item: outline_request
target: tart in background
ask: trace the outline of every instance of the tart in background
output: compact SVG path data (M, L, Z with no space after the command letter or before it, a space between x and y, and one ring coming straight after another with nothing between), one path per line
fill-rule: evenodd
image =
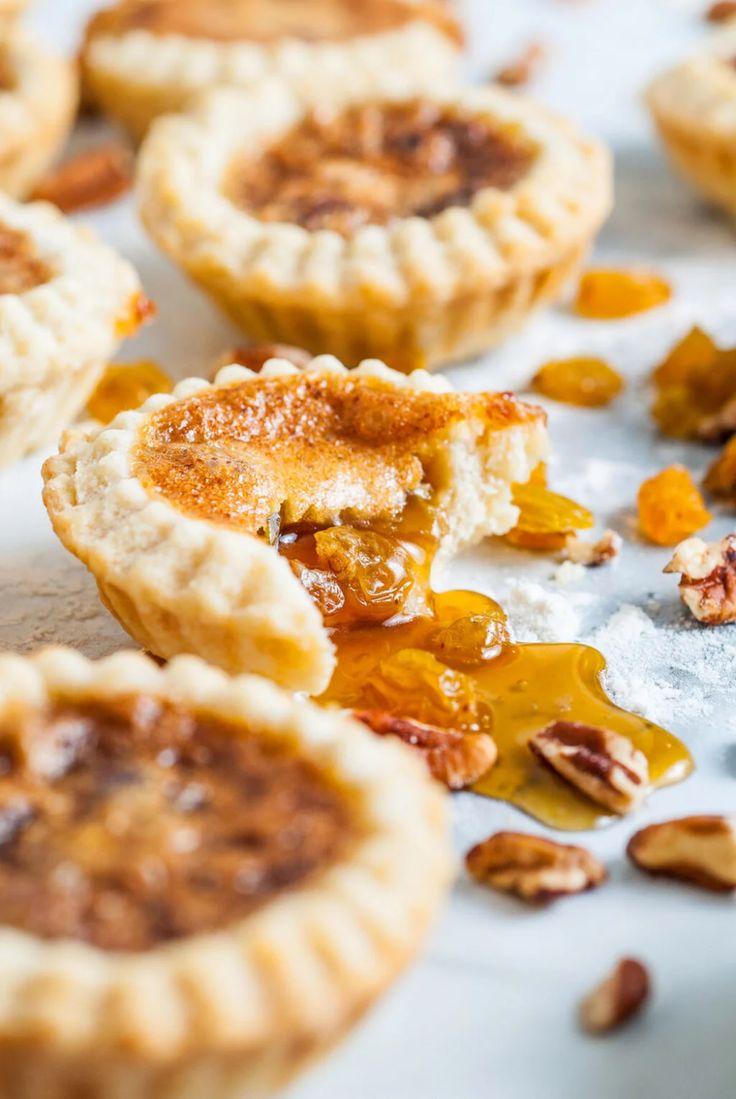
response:
M29 658L0 655L1 852L0 867L0 1089L5 1099L69 1099L73 1096L148 1099L255 1099L270 1093L338 1041L417 952L451 877L445 797L410 750L378 739L342 712L321 710L255 678L232 679L189 656L160 669L143 654L121 653L95 664L69 649L49 649Z
M0 0L0 35L6 35L12 28L24 10L27 8L29 0Z
M88 26L82 53L83 76L87 94L138 138L157 115L182 109L193 94L220 84L247 84L273 73L310 86L343 61L351 68L400 72L405 80L429 67L437 79L456 71L462 38L459 26L446 5L438 0L141 0L120 0L94 15Z
M43 203L21 205L0 194L0 469L48 443L56 443L62 430L84 406L106 364L126 335L134 333L151 308L141 293L139 281L132 267L91 233L65 219L55 208Z
M429 68L423 72L423 89L390 70L377 75L340 65L321 77L318 99L299 96L283 82L265 82L253 90L220 89L207 94L188 114L158 120L144 144L139 161L139 191L143 222L159 246L218 302L252 339L304 346L314 353L332 352L350 366L375 355L400 370L470 358L502 340L542 304L555 300L587 251L611 204L610 160L602 146L579 135L571 125L524 98L496 88L441 84Z

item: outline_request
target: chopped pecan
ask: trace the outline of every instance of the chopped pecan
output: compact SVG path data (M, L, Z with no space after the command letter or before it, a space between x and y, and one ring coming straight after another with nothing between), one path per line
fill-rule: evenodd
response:
M289 345L275 344L236 345L221 355L215 363L214 373L226 366L233 364L241 365L259 373L267 361L274 358L285 359L301 370L308 366L313 357L309 352L301 348Z
M544 44L539 41L533 41L515 58L506 63L492 78L494 82L509 87L516 87L528 84L537 73L548 52Z
M127 147L118 143L110 143L98 148L80 153L51 171L47 175L36 188L32 198L53 203L64 213L72 213L109 204L131 188L134 174L134 156Z
M622 543L622 537L612 530L606 530L599 540L595 542L586 541L576 535L569 539L563 550L563 558L575 564L579 564L589 568L599 567L620 554Z
M716 0L718 1L710 5L705 14L706 19L710 22L715 23L720 23L736 17L736 0Z
M646 757L636 749L628 738L605 728L559 720L533 735L528 746L534 754L557 774L591 799L615 813L624 814L637 808L646 795L649 781L648 763Z
M606 880L607 872L604 866L585 848L558 843L540 836L523 833L499 832L473 847L466 856L466 866L471 876L480 883L504 892L512 893L524 900L534 903L544 903L563 896L576 894L596 887Z
M724 892L736 889L736 816L697 815L668 821L648 826L635 833L627 847L628 858L639 868L649 873L684 880L713 891Z
M618 962L612 972L582 1000L579 1010L579 1017L582 1028L590 1033L599 1034L617 1029L641 1012L650 995L651 983L648 970L640 961L632 958L624 958Z
M460 790L476 782L494 765L497 757L497 748L491 736L485 733L465 734L449 728L442 728L377 710L354 711L355 717L377 734L395 736L421 752L425 757L431 774L451 790Z
M667 573L680 573L679 592L682 600L698 621L708 625L717 625L736 621L736 533L728 535L719 542L710 544L699 538L688 538L676 548L674 555L663 571Z

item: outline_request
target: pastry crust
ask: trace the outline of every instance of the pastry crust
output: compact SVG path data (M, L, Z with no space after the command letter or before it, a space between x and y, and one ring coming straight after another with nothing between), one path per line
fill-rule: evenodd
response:
M255 671L291 688L318 693L327 686L335 663L333 647L318 610L282 556L254 531L189 515L135 475L135 448L155 411L241 383L257 390L274 378L291 379L295 387L306 377L358 390L378 387L388 409L375 430L393 438L401 422L402 403L420 393L432 397L425 404L441 410L445 401L456 402L459 409L443 424L410 441L408 455L417 471L415 483L405 482L405 492L425 494L442 527L440 557L491 534L502 534L514 525L518 513L510 498L510 484L526 480L548 449L544 413L504 395L453 395L444 379L418 371L406 377L376 362L365 362L352 374L332 357L316 358L304 374L284 360L271 360L258 375L239 365L220 370L214 387L199 378L179 383L173 394L152 396L138 411L119 414L107 428L67 434L59 454L46 462L44 499L57 535L95 574L103 601L142 646L163 657L190 651L230 671ZM309 422L302 427L316 450L307 485L281 483L275 509L288 511L291 523L308 514L293 510L306 495L313 503L307 517L318 522L338 522L345 507L352 517L369 521L382 505L381 485L371 494L359 448L345 463L337 480L328 466L320 480L319 457L323 438L309 435ZM273 472L262 453L257 466L263 474L252 495L273 500ZM287 449L280 449L274 461L294 468ZM278 409L268 404L268 418L278 416ZM400 507L407 497L395 488Z
M28 5L28 0L0 0L0 33L7 34L11 29L19 17Z
M343 857L297 889L284 893L226 929L189 937L134 954L115 953L70 940L45 940L7 926L0 928L0 966L3 993L0 1002L0 1089L7 1099L68 1099L73 1096L114 1096L118 1099L183 1099L192 1095L254 1097L269 1093L341 1038L415 953L451 877L445 798L410 751L398 744L379 741L346 716L294 700L267 682L252 678L231 679L192 657L181 657L162 669L141 654L124 652L95 664L68 649L48 649L31 658L0 656L0 716L16 704L35 706L50 700L97 701L140 691L242 726L252 735L289 739L305 757L334 774L361 818L361 835Z
M675 168L700 193L736 216L736 26L726 29L714 38L708 50L673 67L656 78L647 89L646 101L660 137Z
M47 269L47 279L20 293L0 292L0 468L44 445L57 441L61 431L83 407L107 362L124 338L138 327L137 313L142 299L139 281L133 268L92 234L67 220L52 206L41 203L21 205L0 194L0 229L22 234L33 254L33 260Z
M282 82L264 82L255 90L220 89L205 95L187 115L160 119L152 129L140 156L139 187L142 217L153 239L256 340L291 343L318 352L329 350L351 366L367 356L379 357L402 370L470 357L500 341L527 318L534 308L559 296L563 284L578 265L610 207L611 192L609 156L599 144L581 137L570 125L523 98L493 87L465 88L439 86L434 71L424 69L421 88L397 87L401 78L391 68L375 74L340 67L322 76L310 93L299 97ZM247 150L253 158L304 119L320 97L337 109L365 103L429 102L521 133L537 150L534 162L517 183L504 191L489 187L479 191L469 206L449 207L435 217L414 217L361 227L346 238L330 230L311 232L297 225L259 220L231 201L223 192L223 179L235 157Z
M409 86L429 68L436 80L455 75L460 62L460 30L449 12L445 16L440 5L432 19L424 13L432 4L409 0L407 9L415 8L417 13L402 26L337 42L321 41L310 42L286 37L269 42L242 41L226 42L174 34L161 35L137 28L118 35L95 31L94 20L89 28L82 56L83 78L87 94L137 138L142 137L156 116L182 110L194 95L221 84L249 85L274 75L309 87L328 71L379 73L386 70Z
M78 80L76 70L72 62L54 55L22 33L15 32L3 44L4 66L13 86L0 92L0 189L17 198L26 198L45 173L68 136L74 121L78 99ZM0 8L0 30L5 18Z

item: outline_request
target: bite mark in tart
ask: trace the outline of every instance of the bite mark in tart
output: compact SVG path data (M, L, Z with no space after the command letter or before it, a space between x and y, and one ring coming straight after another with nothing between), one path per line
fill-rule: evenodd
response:
M132 268L88 231L79 229L46 204L19 205L9 198L0 196L0 467L6 466L42 445L57 441L60 433L85 404L105 366L124 337L135 332L151 310Z
M252 339L301 345L318 354L327 347L351 367L370 354L405 370L473 356L502 340L540 304L554 300L586 251L610 203L610 169L605 151L541 108L499 88L442 87L428 70L420 87L397 89L392 72L371 78L326 72L320 92L297 94L283 82L265 82L250 90L218 89L198 101L186 115L159 120L147 138L139 162L142 219L156 242L231 315Z
M28 659L0 656L0 972L3 982L0 1077L5 1095L30 1099L76 1094L135 1094L142 1099L179 1096L205 1083L208 1096L268 1094L337 1040L413 956L450 878L450 860L443 795L406 748L378 742L354 720L292 699L261 679L228 677L193 658L180 658L162 670L142 654L122 653L94 665L70 650L53 649Z
M93 16L88 26L82 56L84 79L93 98L132 132L140 137L157 115L182 109L194 93L225 83L248 84L270 75L280 75L299 83L320 81L322 73L337 66L345 73L363 68L372 73L383 67L401 71L402 79L411 81L427 64L438 79L451 75L457 67L462 38L460 27L443 3L432 0L291 0L287 3L256 0L121 0Z

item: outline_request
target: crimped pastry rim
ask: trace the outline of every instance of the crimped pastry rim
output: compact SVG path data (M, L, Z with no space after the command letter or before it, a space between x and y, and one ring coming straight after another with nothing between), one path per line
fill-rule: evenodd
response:
M4 157L33 145L47 129L55 131L67 122L71 127L78 99L78 79L72 63L48 50L25 32L14 30L3 44L16 80L14 88L0 92L0 137ZM8 11L14 5L8 4Z
M422 761L401 745L378 740L342 712L323 710L253 676L231 678L195 657L182 656L162 669L142 653L123 651L96 663L60 646L26 657L0 655L0 713L14 701L40 705L48 696L91 700L144 691L235 722L264 735L289 735L318 763L329 767L359 800L364 836L345 858L304 887L277 898L231 927L126 955L67 940L49 941L12 928L0 928L0 972L4 978L0 1005L0 1036L6 1044L38 1043L41 1055L121 1055L164 1064L201 1053L245 1052L339 1030L356 1007L364 1006L416 951L416 930L424 931L451 877L445 794L428 776Z
M501 286L520 273L549 264L595 229L610 206L608 154L598 142L579 136L572 126L530 100L495 87L463 87L437 81L432 72L424 72L421 85L405 86L392 72L347 74L341 67L337 75L327 72L311 94L295 92L285 81L267 80L252 89L220 88L198 97L187 113L157 119L144 143L139 160L138 188L142 220L157 244L191 271L207 267L248 295L266 300L319 301L343 309L371 302L377 307L400 307L419 297L445 300L475 291L479 285ZM376 100L394 102L420 99L520 126L540 149L533 167L509 190L483 189L468 208L451 207L432 219L413 217L361 228L347 240L329 229L312 232L293 224L262 222L240 209L220 192L221 177L232 158L250 140L256 150L303 118L319 95L334 108Z

